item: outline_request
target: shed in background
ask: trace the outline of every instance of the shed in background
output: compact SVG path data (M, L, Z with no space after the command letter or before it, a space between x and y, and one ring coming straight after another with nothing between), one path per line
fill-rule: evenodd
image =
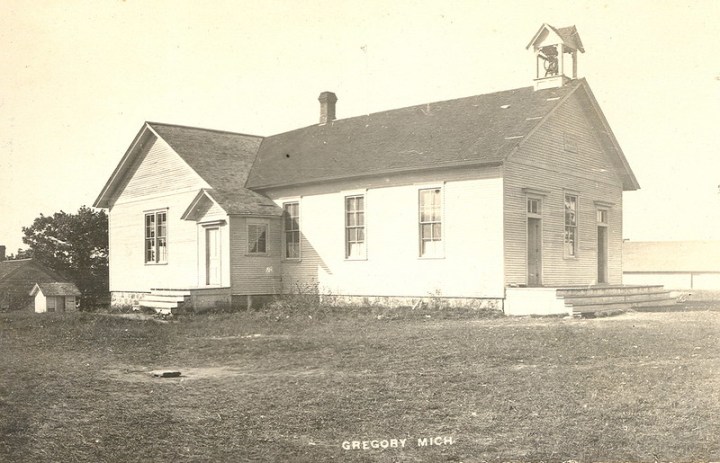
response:
M637 285L664 285L667 289L682 290L701 290L720 291L720 241L625 241L623 245L623 283Z
M52 283L36 283L30 293L34 298L34 309L36 313L53 312L67 312L76 311L78 299L81 293L73 283L61 282L54 282Z

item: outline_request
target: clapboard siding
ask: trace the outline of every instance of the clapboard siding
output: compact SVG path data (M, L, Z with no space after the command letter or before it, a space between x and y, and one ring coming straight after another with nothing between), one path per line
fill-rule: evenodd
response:
M279 218L254 218L231 216L230 221L231 284L233 295L242 295L275 294L282 293L280 248L281 244L281 231L282 223ZM267 250L266 255L249 255L248 250L248 224L264 224L268 225Z
M597 283L597 243L596 202L612 204L609 210L608 262L608 283L620 284L622 280L622 183L595 135L588 114L584 108L584 96L573 96L551 116L539 130L506 162L504 171L505 209L505 279L507 284L527 284L527 220L525 188L546 191L543 201L542 228L543 243L542 258L542 281L544 285L584 285ZM564 196L566 191L578 196L578 249L576 258L565 258L563 253L564 235ZM577 153L566 151L564 144L565 134L571 134L577 145Z
M185 163L163 140L156 137L150 137L144 146L134 166L126 176L127 180L125 184L121 185L116 193L117 197L116 203L123 203L145 198L150 195L165 194L169 192L191 189L208 188L208 184L197 175L192 168Z
M198 225L193 221L182 220L181 216L196 196L199 189L208 187L207 183L192 170L164 141L151 136L132 171L127 175L128 181L119 189L117 198L109 212L110 291L148 291L152 288L167 287L173 288L197 286L201 280L200 271L201 267L198 242ZM168 264L144 264L144 216L147 211L167 209Z
M301 260L283 262L283 281L286 291L294 286L317 283L321 290L343 295L425 297L435 294L450 297L503 297L502 216L502 181L498 168L470 169L380 178L364 183L328 184L294 190L294 197L282 197L272 192L267 193L279 204L299 198L302 239ZM443 227L444 257L435 259L419 258L418 231L418 189L437 186L443 189ZM367 258L360 260L345 259L344 197L356 194L366 194L365 206Z
M125 204L117 203L112 209L110 215L109 253L110 261L110 291L148 291L152 288L165 287L191 287L196 285L198 280L197 272L192 270L198 268L197 243L197 224L193 221L184 221L179 218L195 196L197 192L184 192ZM144 218L145 212L159 209L167 209L167 220L168 260L167 264L144 264Z

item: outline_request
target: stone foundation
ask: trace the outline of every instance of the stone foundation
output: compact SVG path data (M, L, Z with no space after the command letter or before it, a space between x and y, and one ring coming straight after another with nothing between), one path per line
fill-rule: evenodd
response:
M139 300L145 295L150 293L143 292L115 291L111 292L111 300L110 304L112 308L121 309L132 309L139 310Z
M499 298L467 298L434 296L422 297L378 296L353 296L331 295L321 295L320 298L323 303L331 305L352 307L367 306L375 306L392 308L401 307L415 307L421 305L425 307L441 309L444 308L464 308L480 310L496 310L502 312L503 308L503 299Z

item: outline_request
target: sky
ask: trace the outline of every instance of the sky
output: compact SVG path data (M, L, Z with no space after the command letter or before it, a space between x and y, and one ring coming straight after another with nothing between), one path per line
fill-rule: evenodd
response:
M374 1L159 1L3 0L0 4L0 242L12 253L22 246L22 227L31 225L34 218L63 210L74 213L81 205L91 205L145 120L263 135L270 135L317 123L319 112L318 94L327 90L338 94L337 118L532 85L535 58L525 47L542 24L577 27L587 53L579 55L578 75L587 79L642 188L624 195L624 238L634 240L720 239L720 30L720 0L553 1Z

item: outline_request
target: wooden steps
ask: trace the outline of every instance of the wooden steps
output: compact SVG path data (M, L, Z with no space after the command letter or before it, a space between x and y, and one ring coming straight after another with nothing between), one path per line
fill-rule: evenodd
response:
M159 289L151 289L151 293L146 295L139 301L139 306L153 309L160 314L171 314L189 300L192 293L189 289L168 289L163 288Z
M565 304L573 314L585 317L604 316L640 308L666 307L676 304L676 299L666 290L661 286L592 286L588 287L572 287L558 288L556 292L557 298L563 298Z

